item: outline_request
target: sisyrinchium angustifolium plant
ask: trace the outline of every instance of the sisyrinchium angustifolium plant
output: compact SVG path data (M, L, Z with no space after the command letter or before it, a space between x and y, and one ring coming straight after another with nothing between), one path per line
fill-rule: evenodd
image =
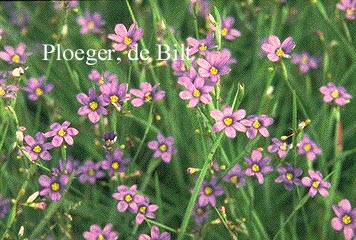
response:
M0 10L0 239L289 239L355 239L356 229L355 132L354 76L356 71L355 25L356 0L332 1L309 0L295 1L174 0L120 1L71 1L47 2L1 2Z

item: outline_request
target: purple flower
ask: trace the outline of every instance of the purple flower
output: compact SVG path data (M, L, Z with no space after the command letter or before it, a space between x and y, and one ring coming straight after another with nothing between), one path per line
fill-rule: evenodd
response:
M54 1L54 7L56 10L60 10L64 8L71 9L75 8L79 3L78 0L72 0L68 1Z
M49 196L52 201L59 201L61 197L61 193L65 190L65 187L68 183L70 178L68 175L55 175L51 177L49 177L45 175L41 175L38 181L42 188L39 193L40 196L50 195Z
M171 65L172 70L173 68L174 74L175 76L182 77L189 77L190 73L190 72L186 65L184 61L180 59L176 59L178 60L173 60L172 64ZM193 59L192 61L191 59L192 65L191 67L195 67L196 65L196 61L194 61L194 57L192 57Z
M101 229L99 225L95 224L90 226L90 231L85 231L83 234L84 239L89 240L114 240L118 239L118 234L116 231L112 231L113 224L110 223L105 226L104 229Z
M67 156L67 160L59 159L58 165L59 167L59 173L66 175L70 175L72 172L76 170L76 169L79 165L79 160L74 160L71 156Z
M116 142L117 138L117 137L114 131L110 131L112 132L105 132L103 136L104 145L103 146L106 150L110 150L115 142Z
M230 17L225 18L221 18L221 36L228 40L233 40L236 38L241 36L241 34L239 30L233 28L235 21L234 17L228 16ZM212 24L210 26L214 32L215 30L216 32L216 27Z
M11 200L10 198L6 198L4 199L1 193L0 195L0 219L5 218L6 215L10 212L11 208Z
M95 184L96 180L105 176L105 173L102 171L100 171L101 163L95 163L92 161L87 161L84 166L80 166L77 170L76 174L80 175L79 178L79 180L81 183L88 182L92 184Z
M198 52L203 55L205 55L206 54L208 50L215 48L216 48L216 44L213 41L214 37L214 33L210 32L205 39L198 40L192 37L188 37L187 40L188 45L192 47L190 48L189 49L189 55L192 55Z
M228 172L223 178L224 181L230 183L234 184L237 188L238 187L245 185L244 172L243 170L242 172L239 164L237 164L232 168L228 171Z
M299 186L303 184L299 178L302 174L303 170L299 168L294 168L293 164L289 164L287 168L280 166L277 170L280 175L279 177L275 179L276 184L277 183L279 183L283 182L286 190L290 190L293 188L293 184Z
M316 155L321 155L322 151L321 150L315 142L310 139L309 135L305 134L304 135L300 142L297 144L298 148L298 154L301 155L306 155L306 156L309 160L314 161L316 157Z
M16 26L23 28L23 31L26 32L26 30L24 30L29 24L31 20L30 13L28 10L29 9L22 8L21 9L15 10L10 11L11 19L11 23Z
M201 58L197 59L197 63L200 67L198 71L200 76L205 78L209 77L211 81L215 83L219 80L219 76L228 74L231 70L229 66L228 65L235 62L235 60L231 58L231 54L229 50L225 49L224 49L220 51L208 52L205 55L206 59Z
M108 71L105 71L104 74L98 73L100 72L95 69L93 69L88 76L89 79L94 81L100 85L101 85L107 82L109 83L113 81L118 81L118 79L117 75L113 74Z
M292 60L293 64L298 64L300 72L304 73L308 72L310 68L315 69L318 67L318 62L317 58L310 56L308 53L304 52L300 54L293 54L292 56Z
M149 202L149 198L148 198L144 196L138 195L136 196L137 208L137 214L135 220L136 224L141 224L146 216L148 218L154 219L156 216L154 212L158 209L158 205L153 205L155 204L150 205Z
M33 53L25 52L26 46L25 44L21 42L17 47L16 49L10 46L4 46L4 50L6 51L1 51L0 54L0 58L5 61L9 63L9 64L16 63L24 64L26 62L26 58L31 55Z
M336 204L335 204L331 206L336 216L332 219L331 224L334 230L339 231L344 230L344 236L346 240L351 240L355 235L354 231L356 228L356 208L352 209L350 202L346 199L342 199L337 206Z
M180 76L178 79L177 83L182 86L185 86L186 82L196 83L194 82L199 81L202 81L196 79L201 79L204 81L204 85L207 86L212 86L212 87L216 84L206 79L208 78L203 78L199 76L197 72L193 66L192 66L189 68L188 75Z
M172 154L176 154L177 153L177 149L173 147L174 142L174 138L170 136L166 138L162 133L158 133L157 137L157 141L155 140L149 142L148 144L148 148L155 151L154 154L154 158L162 158L163 161L167 163L169 163L171 160Z
M133 106L138 107L142 106L144 103L157 101L163 99L165 96L165 91L158 91L157 89L159 85L160 84L156 84L152 87L151 83L146 82L144 82L140 84L140 89L131 89L129 92L137 98L132 99L131 103Z
M199 194L198 202L199 206L203 206L204 207L210 204L214 207L216 206L216 196L220 196L223 195L224 192L223 187L217 185L218 179L217 177L213 177L210 181L211 182L204 181L200 189Z
M314 197L318 192L324 197L329 195L327 188L328 188L332 187L330 183L323 180L323 175L319 172L321 171L316 171L316 172L310 169L308 172L310 177L303 177L302 182L303 185L307 187L310 187L309 191L309 195L312 197Z
M129 27L128 31L125 26L122 24L117 24L115 27L115 34L110 34L109 33L108 38L114 41L113 46L113 48L117 51L122 51L128 48L134 49L136 45L138 40L140 40L143 34L144 30L141 28L136 29L137 25L138 24L134 23Z
M146 234L141 234L138 239L139 240L170 240L171 238L170 234L167 232L163 232L161 235L159 228L156 226L152 226L151 231L151 236L150 236Z
M197 203L196 203L193 209L192 216L194 217L196 224L200 225L204 222L203 221L209 218L208 207L209 206L201 206Z
M55 86L51 83L50 83L46 85L45 82L45 76L42 76L38 78L38 81L36 78L32 77L28 80L28 82L27 86L23 88L29 94L28 97L29 99L34 101L38 100L39 97L51 91L54 87Z
M342 106L349 102L349 100L353 97L348 93L347 93L346 89L340 86L341 87L336 86L334 83L330 82L325 86L321 86L320 89L319 89L322 94L324 94L323 100L327 103L331 103L330 102L337 104L336 105Z
M279 38L276 36L271 35L261 46L261 49L266 53L269 60L273 62L277 61L282 57L286 58L290 58L291 56L287 54L293 50L296 44L295 43L292 38L293 37L289 37L282 42L282 45L280 42Z
M43 159L44 160L50 160L52 157L48 151L49 150L53 148L52 144L50 143L45 143L45 139L43 134L42 132L38 132L35 136L35 140L32 136L28 135L25 136L24 139L27 146L25 146L25 150L30 156L33 161L36 161L39 157Z
M263 158L261 152L255 149L252 153L251 158L245 157L245 161L249 164L249 168L245 170L245 174L248 176L256 176L259 183L262 184L264 183L264 179L263 174L266 173L273 171L273 167L268 165L266 165L269 160L270 162L270 157Z
M127 209L131 212L135 213L138 211L138 207L137 203L140 198L137 199L137 193L136 195L137 189L137 185L134 185L129 188L124 185L121 185L117 187L118 191L118 192L113 194L112 197L119 201L117 205L117 208L119 212L123 212L127 210Z
M189 4L189 10L190 14L192 14L198 16L206 17L209 15L210 11L210 5L208 1L206 0L191 0Z
M107 153L106 155L106 159L101 162L102 169L109 170L109 174L110 176L114 175L115 172L119 172L120 173L125 172L125 167L124 167L130 160L130 158L127 158L123 159L123 152L121 149L117 149L112 152L114 153Z
M267 150L271 153L278 152L279 159L280 158L284 158L286 155L290 147L287 143L280 140L276 138L272 138L273 145L268 146Z
M130 96L127 92L128 88L128 84L126 83L119 84L117 80L112 80L114 81L110 82L104 84L100 86L100 92L102 93L102 97L105 104L107 105L111 103L112 104L120 111L123 108L122 103L130 98Z
M249 127L246 132L247 137L251 139L255 138L258 132L263 136L266 137L270 136L269 135L269 133L266 127L267 127L273 124L273 118L269 117L266 115L254 116L256 115L251 115L246 119L250 121L245 125Z
M198 76L194 82L188 81L184 81L182 85L187 89L179 93L180 98L185 100L189 100L189 107L194 107L200 102L204 104L209 104L212 100L212 98L209 93L215 90L213 86L206 86L205 84L205 80Z
M355 13L356 5L356 1L354 0L341 0L340 2L336 4L336 7L341 10L345 12L346 16L347 19L354 20L356 16L356 11Z
M249 124L249 121L245 120L244 117L246 116L246 112L244 109L240 109L233 112L233 109L229 106L225 106L222 111L215 109L210 112L210 116L216 120L216 122L213 126L213 131L216 132L224 131L227 137L231 138L235 138L236 136L236 131L243 132L247 131L245 126Z
M0 81L0 98L4 98L7 99L11 98L16 99L16 93L19 89L18 86L17 86L13 84L7 85L6 80L2 79Z
M79 116L80 115L88 115L89 120L93 123L99 122L100 118L100 114L107 115L108 113L104 106L106 106L102 96L97 96L94 88L90 88L89 91L89 96L83 93L79 93L76 97L78 102L84 106L80 107L78 111Z
M96 12L91 15L89 12L85 12L84 16L85 17L81 16L77 18L77 22L81 27L80 33L82 34L86 34L90 32L94 33L98 33L100 32L100 28L106 23L104 22L106 21L102 20L102 17L100 13Z
M79 133L77 129L70 127L70 122L68 121L64 121L62 125L58 123L53 123L50 127L51 131L48 132L43 135L47 138L52 137L53 137L52 142L53 147L58 147L62 145L63 141L64 141L69 145L73 145L74 141L72 137L73 136L77 135Z

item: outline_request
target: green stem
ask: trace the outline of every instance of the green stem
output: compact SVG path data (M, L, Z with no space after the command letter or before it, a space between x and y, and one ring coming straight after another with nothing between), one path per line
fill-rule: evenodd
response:
M36 166L37 165L30 165L32 166L28 169L27 176L20 189L15 200L14 199L14 204L11 209L6 226L6 228L3 234L2 235L1 239L5 239L15 220L16 216L16 212L17 206L21 197L22 195L23 197L23 193L29 183L29 181L32 175L35 171L34 170Z
M133 159L132 158L132 162L135 162L137 158L140 153L144 143L149 131L151 128L153 120L153 103L151 103L149 114L146 127L143 138L142 139L139 146Z
M215 206L214 208L216 211L220 219L223 223L223 224L225 227L229 232L232 238L232 239L237 240L237 238L236 234L232 232L227 224L226 220Z
M178 240L182 240L185 234L193 208L197 198L204 179L206 175L208 170L216 151L219 146L221 141L224 134L222 131L218 137L211 148L211 149L203 166L199 175L198 179L196 183L191 197L188 204L183 220L182 225L181 223L180 233L178 236Z

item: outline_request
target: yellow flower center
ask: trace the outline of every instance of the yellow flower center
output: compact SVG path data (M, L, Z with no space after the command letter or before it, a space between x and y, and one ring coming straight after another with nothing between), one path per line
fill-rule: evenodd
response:
M214 75L218 74L218 69L213 66L212 66L210 70L210 72L213 76Z
M105 83L105 81L104 77L101 77L98 81L99 85L101 85Z
M287 172L286 175L285 175L288 180L292 180L294 176L294 174L290 172Z
M279 56L283 56L285 54L282 48L278 48L276 51L276 55Z
M223 120L223 121L226 126L230 126L233 122L233 119L230 117L225 117Z
M309 62L309 58L307 56L303 56L301 60L302 65L303 64L307 64Z
M258 129L261 125L261 123L257 120L256 119L253 123L253 127L256 129Z
M121 165L117 162L113 162L111 165L111 168L115 170L119 168L120 166Z
M146 212L147 207L145 206L140 206L139 208L139 212L145 214L143 213L147 213Z
M16 54L12 57L12 62L17 63L20 61L20 56Z
M149 102L153 100L152 99L151 92L147 92L144 96L144 97L145 102Z
M94 101L91 101L89 104L90 109L94 111L95 110L98 108L98 103Z
M117 95L114 95L110 96L110 101L111 103L115 103L118 102L119 99Z
M353 15L355 12L355 8L354 7L350 7L352 8L349 8L346 10L346 14L349 15Z
M167 146L164 144L163 144L159 146L159 150L162 152L165 152L167 150Z
M105 240L105 238L101 233L97 238L97 240Z
M93 29L95 27L95 23L92 21L90 21L87 26L89 30L90 29Z
M200 207L196 209L197 216L198 215L202 215L204 212L203 208Z
M38 97L39 96L43 95L43 90L41 88L37 88L35 89L35 93Z
M235 175L231 177L230 180L231 183L236 184L237 183L239 179L238 180L238 176Z
M336 90L334 90L331 94L332 97L335 98L339 97L339 92L336 88Z
M90 168L87 173L88 173L89 176L94 176L95 174L95 173L94 169Z
M347 225L348 223L349 225L352 221L351 217L347 214L345 214L342 218L342 222Z
M42 148L38 145L36 145L32 150L36 153L40 153L42 150Z
M285 151L287 150L287 145L288 144L284 143L280 146L280 150Z
M200 43L199 50L202 51L206 51L207 50L207 46L203 43L201 45Z
M124 40L124 44L129 45L132 43L132 39L128 37L125 37Z
M57 182L51 184L51 190L54 191L58 191L60 187L59 183L55 183Z
M181 71L185 72L186 71L186 67L185 64L182 64L180 68Z
M62 127L58 132L57 134L62 137L67 133L63 130L63 129Z
M4 89L0 88L0 96L4 96L6 92L5 91Z
M303 148L306 152L309 152L311 149L311 145L307 143L307 144L304 145Z
M251 168L253 172L259 172L260 170L260 169L259 165L255 164L253 164Z
M320 181L314 181L312 184L313 189L314 188L318 188L320 184Z
M221 35L224 36L226 36L228 33L228 29L227 28L223 28L221 31Z
M193 94L193 96L197 98L201 96L201 91L197 89L194 89Z
M129 195L125 195L124 200L128 203L132 201L132 196L128 194Z
M207 186L206 188L205 186L204 193L207 195L211 195L213 193L213 189L209 186Z

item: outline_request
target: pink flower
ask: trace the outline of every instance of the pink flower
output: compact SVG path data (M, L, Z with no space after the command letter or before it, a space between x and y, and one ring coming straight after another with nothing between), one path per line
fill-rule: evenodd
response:
M277 61L282 57L286 58L290 58L291 56L287 54L293 50L296 44L295 43L292 38L293 37L289 37L282 42L282 45L280 42L279 38L276 36L272 35L261 45L261 49L266 53L269 60L273 62Z
M213 131L216 132L224 131L227 137L231 138L235 138L236 136L236 131L243 132L247 131L245 126L249 124L249 123L250 122L243 118L246 116L246 112L244 109L240 109L233 112L233 109L229 106L225 106L222 111L215 109L210 112L210 116L216 120L216 122L213 127Z
M126 27L122 24L117 24L115 27L115 34L110 34L109 33L108 38L114 41L113 48L117 51L122 51L128 48L134 48L136 45L138 40L142 37L144 30L141 28L136 29L137 25L136 23L133 23L127 31Z
M4 49L5 51L0 52L0 58L5 61L9 63L9 64L16 63L24 64L26 62L26 58L31 55L33 53L25 52L26 46L24 43L20 43L15 50L12 46L4 46Z

